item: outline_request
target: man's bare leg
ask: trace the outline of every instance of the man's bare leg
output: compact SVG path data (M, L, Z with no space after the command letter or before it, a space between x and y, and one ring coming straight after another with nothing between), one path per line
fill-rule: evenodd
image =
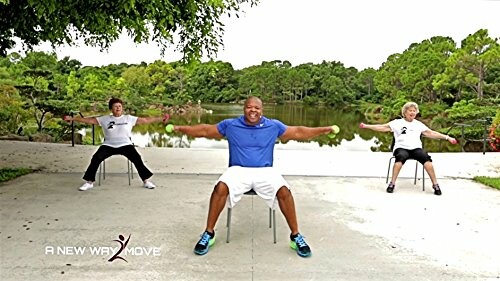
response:
M292 236L300 232L298 230L298 225L295 207L294 199L290 190L286 186L282 186L278 191L276 195L278 200L279 206L284 216L291 231Z
M214 229L217 221L220 214L224 208L226 203L227 197L229 194L229 189L227 185L223 182L218 182L213 191L211 195L209 208L206 227L206 231L211 232L209 233L214 233Z

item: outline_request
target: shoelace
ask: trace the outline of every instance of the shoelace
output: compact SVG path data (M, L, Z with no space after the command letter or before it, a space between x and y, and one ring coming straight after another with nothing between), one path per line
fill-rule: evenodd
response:
M209 234L205 232L202 236L200 242L198 243L204 246L208 244L206 243L208 243L210 239L210 235Z
M433 185L433 189L437 190L441 190L440 189L439 185Z
M308 246L307 245L307 244L303 238L303 236L299 235L294 239L296 244L297 244L299 248L302 247Z

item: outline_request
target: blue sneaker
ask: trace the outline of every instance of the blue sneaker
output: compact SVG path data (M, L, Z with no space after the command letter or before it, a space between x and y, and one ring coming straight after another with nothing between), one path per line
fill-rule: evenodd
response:
M194 251L195 254L199 255L203 255L207 253L209 249L215 242L215 238L214 234L210 234L209 232L205 231L201 236L200 240L198 242L195 246Z
M290 247L295 250L296 250L297 254L302 257L308 257L312 255L311 250L307 243L305 241L303 236L299 233L294 237L291 236Z

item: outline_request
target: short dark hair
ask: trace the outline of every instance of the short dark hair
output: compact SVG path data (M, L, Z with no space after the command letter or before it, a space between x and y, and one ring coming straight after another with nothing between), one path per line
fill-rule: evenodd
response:
M112 109L113 104L118 103L120 103L123 107L123 101L121 99L117 98L112 98L109 100L108 107L110 109Z

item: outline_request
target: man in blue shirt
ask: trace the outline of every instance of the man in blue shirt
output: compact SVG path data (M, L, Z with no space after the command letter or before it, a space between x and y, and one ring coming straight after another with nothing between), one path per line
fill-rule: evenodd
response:
M258 97L248 97L244 104L244 115L237 118L224 120L215 125L203 124L191 126L174 126L173 130L190 136L220 139L225 137L229 145L229 167L218 179L211 196L206 228L201 238L194 248L194 252L199 255L206 254L215 241L215 234L214 229L218 218L227 203L231 208L240 200L244 193L253 189L272 209L279 205L291 231L291 247L296 250L299 256L306 257L311 256L311 250L299 232L293 196L289 189L289 185L282 176L273 167L273 156L274 146L278 138L283 141L294 140L304 140L309 139L332 132L332 127L318 127L288 126L277 120L267 118L263 116L263 103Z

